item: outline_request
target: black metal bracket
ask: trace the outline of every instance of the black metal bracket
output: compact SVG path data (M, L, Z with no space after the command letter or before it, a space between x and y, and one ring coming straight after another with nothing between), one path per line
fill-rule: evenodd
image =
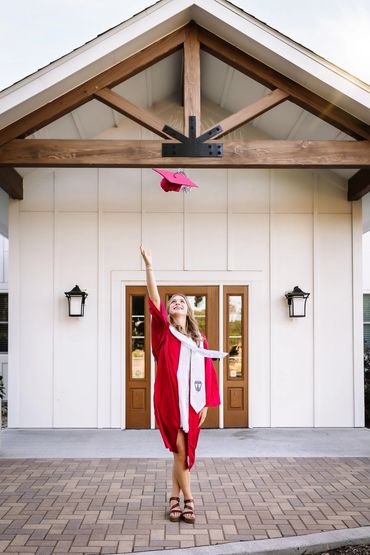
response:
M162 157L223 157L223 143L205 143L206 140L210 139L222 131L222 127L220 125L216 126L207 132L197 137L196 136L196 116L189 116L189 137L187 137L178 131L167 125L163 126L163 131L175 139L179 141L179 143L165 144L162 145Z

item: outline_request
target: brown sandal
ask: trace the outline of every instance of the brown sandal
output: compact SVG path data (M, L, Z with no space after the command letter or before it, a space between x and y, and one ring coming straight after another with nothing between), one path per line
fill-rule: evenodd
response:
M194 503L194 499L186 499L188 500L184 500L184 510L181 515L184 522L191 524L195 522L195 517L193 508L189 505L186 504L192 502ZM191 519L186 515L193 515Z
M181 518L182 513L180 507L180 503L179 505L180 498L178 497L170 497L169 501L172 502L170 501L174 500L178 502L171 506L170 505L169 518L171 522L179 522ZM177 517L171 513L179 513Z

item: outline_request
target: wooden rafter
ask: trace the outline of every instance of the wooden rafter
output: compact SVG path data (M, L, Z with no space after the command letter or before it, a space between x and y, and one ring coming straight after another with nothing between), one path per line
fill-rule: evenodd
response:
M171 137L164 132L163 129L166 123L156 116L143 108L129 101L110 89L104 88L94 94L95 98L139 124L160 136L167 139L171 139Z
M0 186L9 196L11 198L20 200L23 199L23 179L14 168L10 167L0 167Z
M186 157L182 158L163 158L161 152L163 141L108 140L47 140L35 139L19 140L4 145L0 152L0 166L57 167L205 167L233 168L370 168L370 141L297 141L263 140L225 143L223 158Z
M351 136L359 140L370 139L370 126L326 100L283 75L206 30L199 26L198 31L201 48L243 73L270 88L278 88L287 93L291 101Z
M196 26L190 24L187 28L185 33L184 50L184 135L189 136L189 116L196 116L196 136L200 136L200 106L201 100L200 77L200 45Z
M248 105L239 111L225 118L225 119L214 125L203 133L206 133L217 125L221 126L223 131L214 136L213 139L219 138L227 134L245 124L283 102L289 98L288 94L276 88L274 91L258 100L252 104Z
M96 92L106 87L113 87L126 80L181 48L184 41L184 28L181 28L112 67L58 98L52 101L10 125L0 131L0 146L16 138L21 138L43 127L81 105L93 99Z
M350 201L358 200L370 191L370 169L362 169L351 177L348 181L348 194L347 199Z

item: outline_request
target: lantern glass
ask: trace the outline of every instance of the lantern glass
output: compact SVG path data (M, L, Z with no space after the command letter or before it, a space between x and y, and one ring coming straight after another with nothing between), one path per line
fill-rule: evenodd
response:
M83 307L82 296L78 295L80 296L71 296L69 300L69 307L70 315L73 316L79 316L83 315Z
M293 297L291 303L292 301L291 307L292 305L292 312L293 316L297 317L301 316L305 316L305 311L306 299L303 297Z

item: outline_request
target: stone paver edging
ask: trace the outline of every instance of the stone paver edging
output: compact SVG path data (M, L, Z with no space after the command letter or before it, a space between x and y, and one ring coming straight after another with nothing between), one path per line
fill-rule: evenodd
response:
M191 555L240 555L244 554L249 555L292 555L321 553L324 551L346 545L370 545L370 526L351 529L338 530L326 532L266 540L244 541L212 546L183 549L166 550L166 554L171 555L185 555L191 553ZM163 555L163 550L151 551L151 555Z
M302 537L322 532L361 530L370 526L370 459L366 457L256 457L252 458L198 458L191 472L192 492L195 500L196 524L171 523L166 514L171 486L172 461L161 459L108 458L62 459L0 459L0 553L48 555L76 553L82 555L123 553L164 550L213 546L226 550L234 544L251 547L263 540L274 541L283 540L300 541Z

